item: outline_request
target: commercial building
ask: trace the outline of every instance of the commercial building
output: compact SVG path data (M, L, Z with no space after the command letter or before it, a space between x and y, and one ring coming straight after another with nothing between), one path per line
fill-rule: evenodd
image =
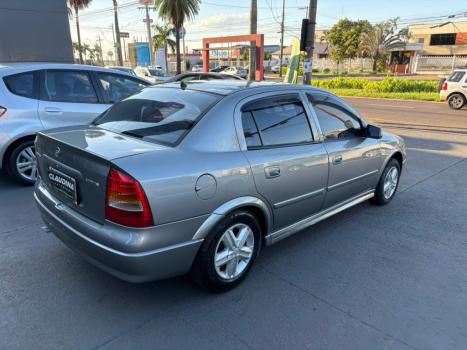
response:
M63 0L2 0L0 12L0 62L31 62L35 61L48 62L57 62L70 63L74 62L68 15L67 2Z

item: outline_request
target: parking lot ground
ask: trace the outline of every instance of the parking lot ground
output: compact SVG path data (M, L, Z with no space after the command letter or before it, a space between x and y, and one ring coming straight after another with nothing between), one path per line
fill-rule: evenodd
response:
M209 294L195 287L184 277L160 282L135 285L120 281L91 266L67 248L52 235L41 230L42 224L32 199L32 189L18 186L4 176L0 177L0 349L347 349L466 349L467 338L467 110L451 112L445 104L348 98L350 102L370 121L404 137L408 148L408 162L403 172L399 193L389 206L378 207L363 203L264 250L247 280L232 292L220 295Z

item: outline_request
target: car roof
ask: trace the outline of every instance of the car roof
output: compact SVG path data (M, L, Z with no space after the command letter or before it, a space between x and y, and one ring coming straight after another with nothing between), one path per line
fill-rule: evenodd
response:
M52 63L34 62L32 63L0 63L0 74L6 74L17 73L31 70L48 69L70 69L83 70L104 71L108 71L109 68L93 66L89 65L71 64L61 63Z
M194 81L184 82L183 86L185 90L204 92L225 96L241 91L265 88L271 90L280 89L285 87L288 89L296 89L297 85L292 85L283 83L267 82L252 82L244 80L223 80L219 81ZM166 83L149 87L150 88L182 88L181 82L169 82L171 83ZM321 91L321 89L306 87L308 88ZM297 87L304 87L303 84Z

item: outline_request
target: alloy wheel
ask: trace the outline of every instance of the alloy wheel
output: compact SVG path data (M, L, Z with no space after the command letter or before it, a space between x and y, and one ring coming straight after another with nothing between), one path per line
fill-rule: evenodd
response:
M245 270L249 264L253 255L255 242L253 230L247 225L242 223L238 223L228 228L222 235L216 247L214 258L214 263L216 272L222 279L231 281L239 277Z
M16 159L16 168L19 174L25 179L31 181L35 181L37 177L37 163L34 146L28 146L23 149L18 155Z
M464 102L462 97L458 95L453 95L449 100L449 104L450 104L452 108L456 109L460 109L463 105Z
M392 166L387 173L384 181L383 192L385 199L390 199L394 194L396 190L398 184L399 178L399 171L396 166Z

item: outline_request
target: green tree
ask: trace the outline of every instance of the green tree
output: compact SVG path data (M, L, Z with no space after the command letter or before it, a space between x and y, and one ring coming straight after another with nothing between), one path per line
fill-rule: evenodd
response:
M82 65L83 61L83 51L81 47L82 46L81 39L79 20L79 10L81 10L87 7L88 7L91 2L91 0L68 0L69 6L74 10L75 14L75 18L77 30L78 44L78 50L80 62Z
M366 20L353 21L348 19L342 19L332 27L330 31L327 34L327 41L331 44L330 55L339 65L344 59L351 59L357 57L359 50L359 44L362 33L366 33L372 30L371 24Z
M359 50L361 57L371 57L373 60L373 71L376 72L378 63L384 61L386 50L398 47L408 42L410 35L408 28L398 29L398 17L390 20L374 25L370 31L362 33L360 37Z
M169 47L173 53L175 50L176 42L171 38L176 36L176 31L172 25L167 23L162 25L154 25L153 27L155 31L155 35L152 37L153 43L154 48L164 48L165 52L166 72L168 72L168 62L167 58L168 52Z
M154 8L158 11L160 17L172 23L176 32L175 38L176 38L177 73L177 75L181 73L180 41L180 36L179 34L183 27L185 21L193 19L198 13L201 0L155 0Z

